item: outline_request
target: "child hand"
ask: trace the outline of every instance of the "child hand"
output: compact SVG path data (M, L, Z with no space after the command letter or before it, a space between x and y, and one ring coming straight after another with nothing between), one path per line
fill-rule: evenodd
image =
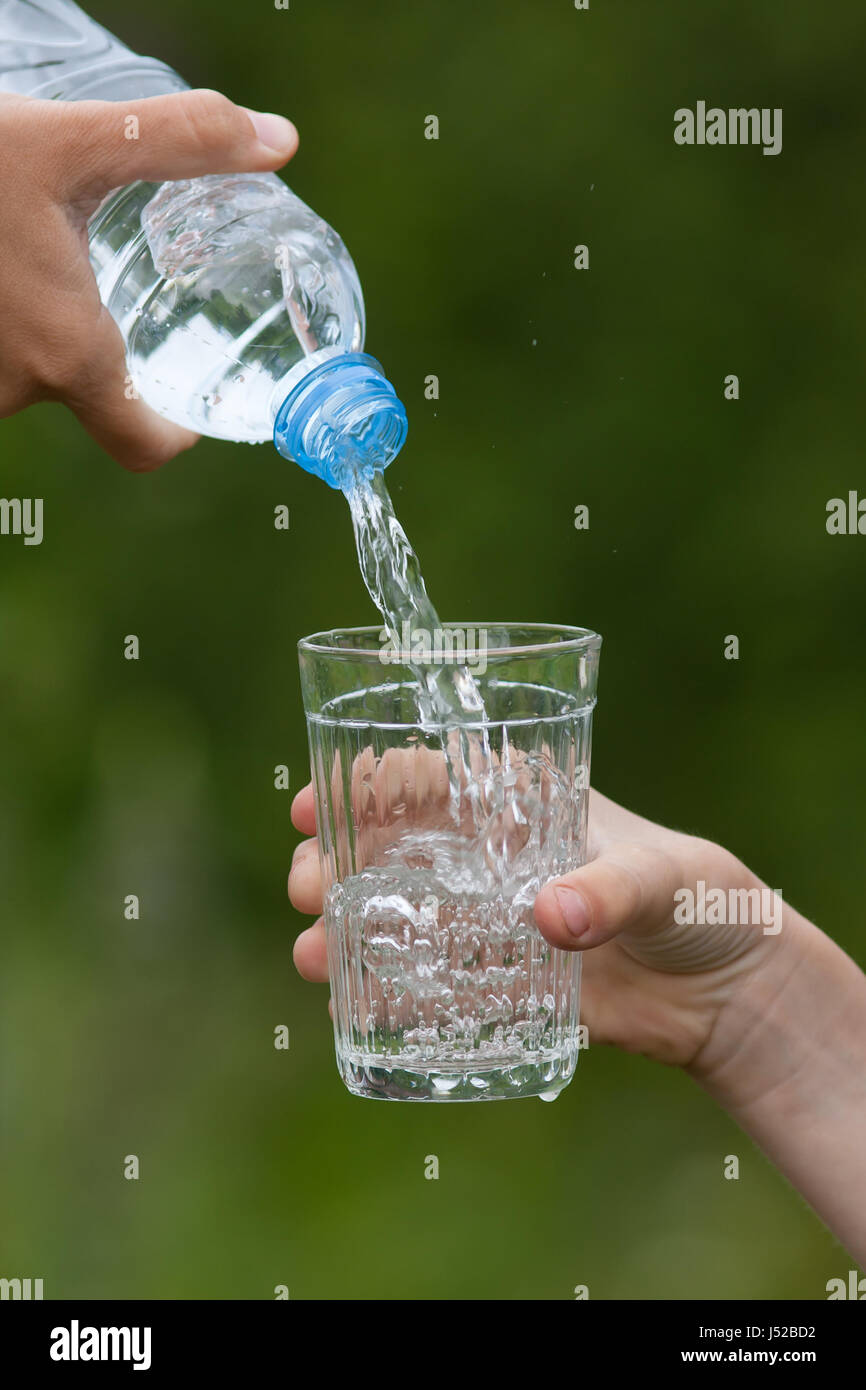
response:
M537 925L553 946L585 952L580 1019L588 1026L590 1046L604 1041L685 1068L755 1139L861 1263L866 1254L866 976L832 940L767 889L737 858L718 845L655 825L590 792L588 863L542 889L534 902ZM289 879L289 896L298 910L316 914L323 909L317 842L313 837L297 846ZM320 918L295 943L295 963L304 978L323 982L328 976L324 927ZM679 906L711 897L727 905L721 924L682 921ZM292 812L295 827L310 836L316 835L313 790L309 785L296 796ZM737 923L729 908L737 902Z
M590 792L588 864L543 888L535 901L537 926L554 947L585 952L580 1019L588 1028L591 1043L608 1043L673 1064L697 1067L707 1060L704 1052L727 998L780 950L777 932L765 935L762 925L709 927L678 925L674 919L677 890L689 890L697 897L699 881L725 892L763 888L759 881L729 851L707 841L665 829L627 811L595 791ZM322 909L322 888L316 839L309 839L297 846L289 879L289 897L300 912L319 913ZM324 981L329 977L322 919L298 936L294 957L299 972L310 981ZM315 835L314 793L310 784L296 796L291 813L296 829Z

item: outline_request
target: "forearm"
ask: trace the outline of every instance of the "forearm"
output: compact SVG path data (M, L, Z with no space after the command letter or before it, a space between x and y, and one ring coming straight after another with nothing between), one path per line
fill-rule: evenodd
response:
M692 1069L697 1080L722 1104L794 1185L861 1265L866 1265L866 978L855 962L817 928L786 906L777 948L725 1005L703 1064Z

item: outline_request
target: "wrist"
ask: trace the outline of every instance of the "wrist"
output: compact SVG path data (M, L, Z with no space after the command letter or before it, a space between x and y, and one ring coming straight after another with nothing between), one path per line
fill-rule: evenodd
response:
M850 1024L866 1038L866 980L854 962L824 933L785 903L779 934L762 938L742 961L740 972L718 1014L709 1038L689 1069L694 1078L733 1114L762 1103L771 1094L781 1095L796 1079L799 1089L822 1072L834 1069L834 1060L844 1056Z
M698 1082L722 1105L782 1171L859 1262L866 1260L866 1211L862 1199L866 1176L866 977L853 960L816 927L786 906L777 950L767 952L721 1010L708 1043L689 1070Z

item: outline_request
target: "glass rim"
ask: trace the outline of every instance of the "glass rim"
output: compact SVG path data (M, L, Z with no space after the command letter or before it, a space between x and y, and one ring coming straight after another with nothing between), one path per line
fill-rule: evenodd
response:
M478 622L466 623L450 622L443 619L439 631L481 632L518 630L539 633L540 641L504 646L486 646L488 657L503 658L535 656L548 657L599 650L603 638L593 630L569 624L526 622ZM337 628L314 633L300 639L297 644L299 653L344 660L380 662L385 624ZM334 639L375 637L378 646L337 645ZM455 652L449 660L443 660L441 664L466 664L466 655ZM543 633L557 634L557 640L543 640Z

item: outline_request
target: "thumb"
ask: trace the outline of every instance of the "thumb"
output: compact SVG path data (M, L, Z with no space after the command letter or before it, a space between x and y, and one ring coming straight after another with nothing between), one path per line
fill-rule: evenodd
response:
M673 857L661 851L638 845L612 845L595 860L544 887L536 898L534 911L538 928L553 946L569 950L593 948L624 932L639 932L669 921L674 905L674 894L682 882L682 870Z
M280 115L250 112L216 91L202 89L128 102L85 101L68 103L36 102L29 105L30 117L42 123L42 139L53 152L58 184L68 197L101 197L113 189L137 181L160 182L220 173L273 171L285 164L297 149L298 135L292 123Z

